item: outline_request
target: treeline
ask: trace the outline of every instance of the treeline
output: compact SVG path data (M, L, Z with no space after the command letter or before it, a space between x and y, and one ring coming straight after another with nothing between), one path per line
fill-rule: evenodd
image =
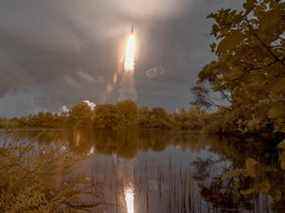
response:
M154 108L146 107L139 107L135 102L128 100L113 104L97 105L94 109L85 102L81 102L78 104L71 107L70 111L65 113L43 113L43 112L33 115L8 119L0 119L0 127L3 128L77 128L86 128L117 131L128 128L136 129L149 129L172 130L184 130L199 131L205 126L206 122L207 113L198 107L193 107L189 109L183 109L176 112L169 112L162 108L158 107Z
M20 117L8 118L0 118L0 128L5 129L26 128L63 128L66 122L67 117L66 114L59 113L41 112L37 114Z

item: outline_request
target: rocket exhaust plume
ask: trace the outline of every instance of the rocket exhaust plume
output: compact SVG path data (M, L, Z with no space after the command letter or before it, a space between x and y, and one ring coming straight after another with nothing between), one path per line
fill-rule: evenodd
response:
M136 70L137 50L138 52L137 44L137 40L135 32L134 26L132 26L131 31L128 35L126 41L125 46L120 52L120 58L124 59L123 60L119 60L119 68L113 77L113 82L107 86L106 90L106 94L107 93L105 97L110 96L111 100L114 99L111 97L116 97L118 101L130 100L135 101L136 101L138 96L135 83L134 74Z
M133 72L135 69L136 51L136 39L135 34L132 28L132 31L128 38L127 43L125 54L124 65L124 71L127 72Z
M134 75L136 69L135 65L136 67L137 42L135 33L134 28L134 26L132 26L131 31L127 39L127 41L124 54L124 60L122 66L123 71L121 74L120 86L119 95L119 100L131 100L136 101L137 97L137 92L135 84Z

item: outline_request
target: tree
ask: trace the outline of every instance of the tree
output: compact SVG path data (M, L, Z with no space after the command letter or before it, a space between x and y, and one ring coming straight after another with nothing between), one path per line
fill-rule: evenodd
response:
M167 113L167 111L162 108L158 107L150 109L148 108L142 108L139 113L139 118L138 123L141 128L150 129L169 129L173 128L174 122L174 121L171 116Z
M84 127L89 126L91 128L94 115L94 113L91 107L85 102L80 102L80 103L76 105L71 108L68 121L70 126L77 127Z
M198 84L209 82L213 90L220 92L231 102L228 112L237 115L233 117L235 123L239 123L238 128L243 127L242 131L259 130L265 128L268 124L273 123L275 127L275 130L285 132L285 115L284 111L285 103L285 38L284 34L285 26L285 2L278 0L246 0L241 11L229 9L222 9L208 16L215 21L214 22L211 35L215 36L215 41L210 45L213 53L216 55L216 59L210 63L200 72Z
M136 103L130 100L125 100L127 101L122 101L117 103L117 107L119 111L123 117L123 122L125 126L128 126L135 125L137 121L138 109Z
M201 108L197 106L194 106L190 108L192 109L186 110L182 110L178 113L176 113L175 112L174 117L176 124L177 128L178 128L181 130L201 130L205 125L205 112L201 110Z
M115 106L110 104L105 104L107 105L99 105L95 108L94 123L94 127L97 129L102 129L117 130L121 128L123 119L122 114L119 112L118 107Z

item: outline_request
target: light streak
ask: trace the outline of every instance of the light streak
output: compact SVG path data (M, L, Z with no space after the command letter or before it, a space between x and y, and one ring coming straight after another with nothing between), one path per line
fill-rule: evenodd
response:
M129 187L125 190L125 198L127 209L127 213L134 213L134 193L133 188Z
M136 52L136 37L134 33L132 32L129 36L127 42L126 51L125 49L124 66L124 71L127 72L133 72L135 70Z

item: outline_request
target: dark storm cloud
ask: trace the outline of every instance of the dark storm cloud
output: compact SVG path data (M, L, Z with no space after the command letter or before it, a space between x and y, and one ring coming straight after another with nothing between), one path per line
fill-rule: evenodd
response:
M103 101L107 86L117 68L119 58L118 53L119 45L129 29L132 23L136 24L140 45L140 55L137 67L136 80L139 93L139 102L145 105L162 105L172 108L179 106L186 106L190 100L189 90L193 85L198 72L212 57L208 50L210 23L204 18L213 10L222 7L236 7L240 6L240 1L202 0L108 0L86 0L82 1L74 0L11 0L0 2L0 115L26 113L42 109L55 110L64 104L68 105L83 99L88 99L98 102ZM160 66L166 71L156 79L149 79L144 71Z

